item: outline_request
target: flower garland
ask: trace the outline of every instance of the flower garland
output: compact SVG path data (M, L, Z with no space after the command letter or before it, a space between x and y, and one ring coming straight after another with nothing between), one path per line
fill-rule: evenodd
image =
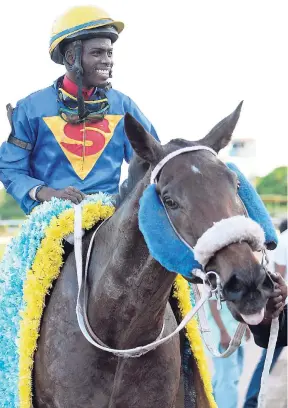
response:
M62 241L65 236L73 232L74 226L74 211L70 202L54 198L49 202L37 207L22 225L20 233L7 247L0 268L0 384L1 408L32 408L32 373L34 358L40 326L40 321L45 305L45 297L60 272L63 253ZM203 383L211 408L217 408L213 397L211 382L201 339L198 328L197 321L194 319L188 323L186 334L197 363ZM92 228L98 221L113 215L114 209L110 197L102 193L89 196L83 203L83 228L87 230ZM178 300L182 315L187 314L193 304L190 294L189 283L179 274L176 279L174 295Z
M45 297L51 287L54 280L58 277L62 263L63 248L62 241L65 236L73 232L74 226L74 212L71 202L54 199L36 208L24 223L18 236L12 240L6 250L0 266L0 384L1 408L30 408L32 399L31 378L35 350L39 333L40 320L45 306ZM83 203L83 229L90 229L100 220L112 216L114 209L110 197L102 193L89 196Z
M215 401L213 396L213 392L209 370L201 336L199 331L198 324L196 318L194 318L186 325L186 336L189 341L191 350L195 358L203 384L205 392L211 408L217 408L217 405ZM195 303L193 297L191 288L187 280L182 277L181 275L177 275L176 279L174 283L174 291L173 295L178 301L178 306L183 318L191 309Z

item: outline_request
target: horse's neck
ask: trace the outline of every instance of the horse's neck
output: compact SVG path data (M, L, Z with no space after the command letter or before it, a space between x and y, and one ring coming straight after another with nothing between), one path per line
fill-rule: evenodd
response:
M175 274L167 272L164 268L151 257L138 225L138 203L145 187L145 179L137 185L131 198L128 198L124 205L118 210L99 237L106 245L101 245L101 252L98 247L99 255L94 253L93 266L94 270L90 271L92 279L89 301L89 319L92 327L102 340L111 346L126 348L153 341L159 333L163 324L165 310L170 293ZM106 258L105 266L97 271L97 258L102 257L101 265ZM112 245L107 245L108 241Z

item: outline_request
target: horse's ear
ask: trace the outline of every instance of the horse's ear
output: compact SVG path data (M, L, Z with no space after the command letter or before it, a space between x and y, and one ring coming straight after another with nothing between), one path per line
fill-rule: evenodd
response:
M142 125L130 114L126 112L124 119L124 125L126 134L133 148L137 155L143 159L151 164L155 164L159 162L161 155L162 147L160 143L154 139L154 137L146 131Z
M232 113L221 121L201 140L199 142L214 149L217 153L222 149L227 146L231 139L234 130L238 121L240 114L243 102L243 100L237 107L233 113Z

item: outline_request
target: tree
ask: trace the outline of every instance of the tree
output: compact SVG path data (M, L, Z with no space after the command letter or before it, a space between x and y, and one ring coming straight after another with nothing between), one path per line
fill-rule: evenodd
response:
M278 167L264 177L258 179L256 186L257 190L260 195L267 195L269 194L287 196L287 167Z

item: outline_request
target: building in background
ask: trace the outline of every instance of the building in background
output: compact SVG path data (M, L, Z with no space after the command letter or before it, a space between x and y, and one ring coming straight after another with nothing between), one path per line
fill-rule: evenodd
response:
M249 181L255 184L257 173L256 146L256 140L252 138L237 138L235 137L223 151L219 155L221 159L225 162L231 162L238 166L241 171Z

